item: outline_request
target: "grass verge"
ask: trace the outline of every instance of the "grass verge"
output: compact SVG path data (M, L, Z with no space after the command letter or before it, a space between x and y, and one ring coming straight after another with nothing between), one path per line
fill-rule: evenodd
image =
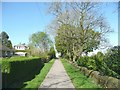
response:
M44 66L38 75L36 75L36 77L30 81L25 82L24 84L26 84L22 89L22 90L26 89L25 90L29 88L29 90L32 89L33 90L37 90L38 88L41 84L45 78L47 74L52 66L55 60L54 59L52 60L51 61L47 63L46 62Z
M101 88L101 87L93 82L91 78L88 78L81 73L80 70L71 65L67 60L63 59L61 59L62 62L67 73L71 79L73 84L75 87L76 88Z

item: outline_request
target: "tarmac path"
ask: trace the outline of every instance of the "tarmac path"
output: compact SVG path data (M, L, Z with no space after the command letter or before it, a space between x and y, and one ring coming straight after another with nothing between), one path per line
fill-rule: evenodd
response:
M75 88L72 83L68 75L67 76L67 72L66 72L64 67L60 60L58 59L56 59L53 65L48 73L46 77L42 83L39 88Z

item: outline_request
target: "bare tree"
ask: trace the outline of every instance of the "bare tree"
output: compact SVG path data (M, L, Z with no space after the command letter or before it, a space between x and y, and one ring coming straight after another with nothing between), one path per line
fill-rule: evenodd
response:
M65 40L70 42L70 44L66 45L68 52L74 55L73 60L74 60L82 54L82 52L91 47L89 46L95 42L94 41L92 42L93 39L95 39L95 35L97 34L96 40L97 38L101 41L99 42L105 42L106 40L105 35L109 32L111 31L110 27L105 19L105 17L100 12L100 7L101 3L89 2L59 2L56 2L52 3L49 9L52 14L56 16L56 24L60 24L57 26L66 25L68 26L64 27L65 32L63 30L62 34L64 32L63 37L65 36L64 41L62 45L64 45L65 41ZM91 46L93 48L91 49L96 48L97 45L98 47L98 44L95 45ZM92 41L88 43L91 44L88 46L87 47L87 44L88 40ZM59 27L57 27L58 33L59 35ZM90 35L94 34L93 36L92 38ZM73 26L74 26L74 28L70 27ZM90 30L94 30L94 32L92 31ZM91 39L91 40L89 39L90 37ZM67 27L69 26L70 28ZM71 49L72 46L72 51ZM68 50L70 49L71 51ZM73 29L70 29L71 28ZM69 30L66 30L67 29ZM76 39L78 40L75 40Z

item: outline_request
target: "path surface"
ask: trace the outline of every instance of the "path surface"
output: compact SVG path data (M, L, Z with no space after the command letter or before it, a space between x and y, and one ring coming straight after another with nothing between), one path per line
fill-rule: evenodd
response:
M74 88L74 87L70 79L65 70L63 65L59 59L56 59L53 65L47 75L45 79L42 83L40 87L38 88Z

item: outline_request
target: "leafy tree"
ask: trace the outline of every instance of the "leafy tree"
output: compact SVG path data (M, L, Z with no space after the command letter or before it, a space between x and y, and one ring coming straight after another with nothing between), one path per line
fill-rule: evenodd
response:
M96 31L92 30L90 30L86 31L90 33L85 34L84 38L80 29L80 27L77 27L66 24L63 25L58 29L58 35L56 37L56 46L58 50L59 51L60 51L65 54L66 53L68 55L69 59L74 61L80 57L82 53L82 52L86 52L86 53L91 51L99 45L100 41L99 36L100 38L100 33Z
M50 46L52 42L49 37L48 34L47 34L44 32L35 32L37 33L33 33L30 37L29 39L31 46L38 48L40 48L38 49L42 52L47 52L48 51Z
M81 56L82 52L85 52L86 54L94 49L97 49L100 44L107 41L106 40L105 36L106 34L107 33L111 31L110 27L107 23L104 16L100 13L98 13L98 8L96 7L100 6L100 3L88 2L64 2L66 3L59 2L55 2L51 4L49 10L51 11L48 11L56 16L56 21L59 22L59 27L58 28L56 31L57 32L56 41L56 45L57 49L63 53L67 53L68 57L72 60L74 61ZM57 26L58 26L58 25L54 25Z
M7 33L3 31L3 32L0 33L0 41L2 44L3 45L4 45L9 48L12 49L12 43L10 39L9 41L9 37Z
M110 49L108 51L105 55L105 59L104 60L108 67L112 70L119 74L120 74L120 69L119 71L120 67L120 46L115 46Z

